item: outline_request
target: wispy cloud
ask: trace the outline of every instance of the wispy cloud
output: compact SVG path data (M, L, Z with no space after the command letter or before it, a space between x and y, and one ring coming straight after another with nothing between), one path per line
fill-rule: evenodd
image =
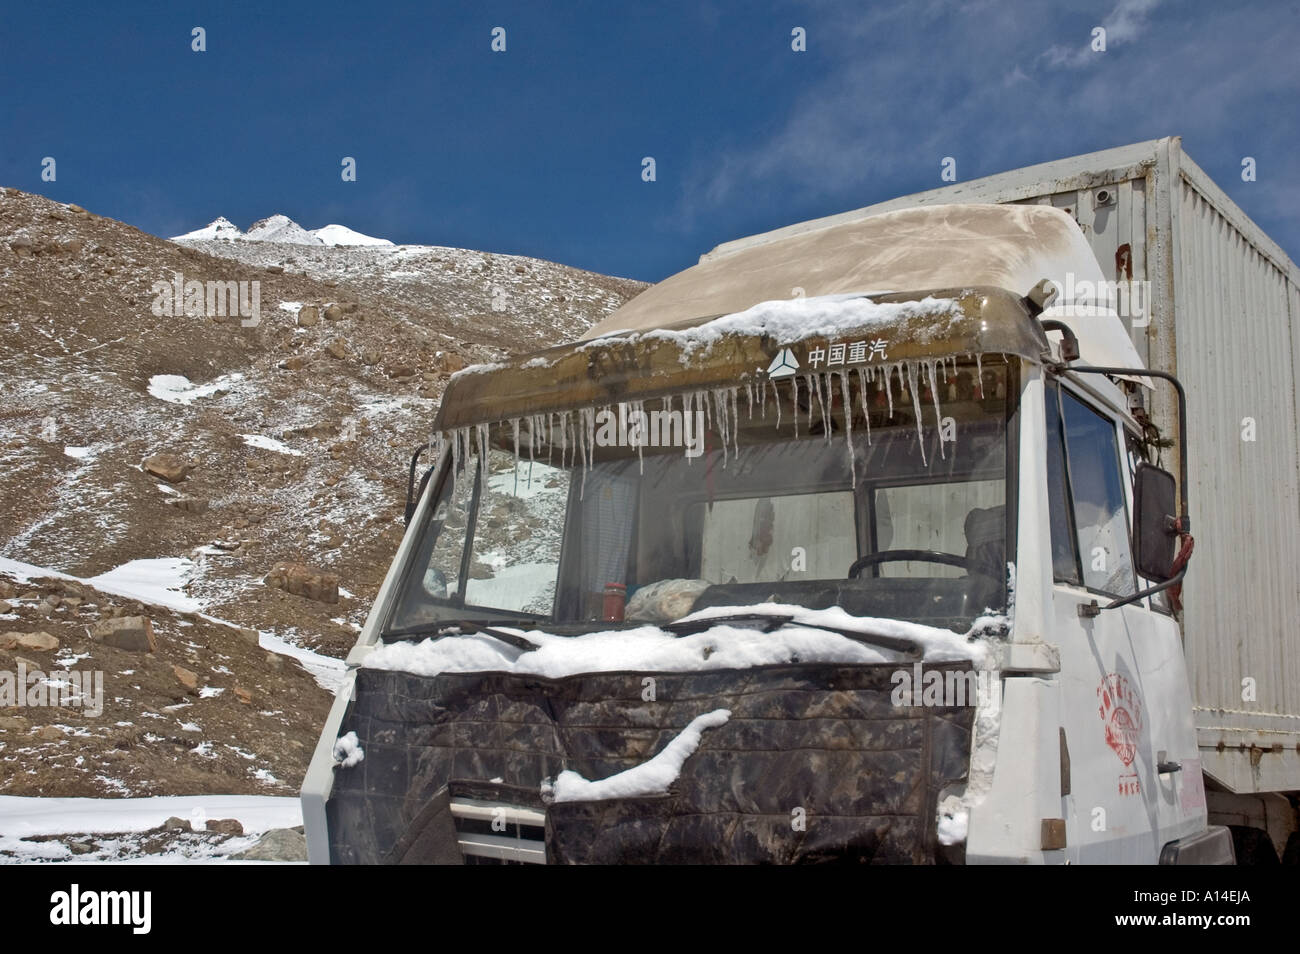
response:
M1093 45L1104 37L1103 52L1134 42L1147 27L1150 14L1161 0L1120 0L1114 8L1095 28L1090 28L1086 39L1078 44L1068 45L1052 45L1042 55L1042 59L1048 66L1078 68L1097 64L1099 52ZM1098 26L1103 32L1100 38L1093 35Z
M1283 184L1300 181L1300 150L1295 149L1295 125L1280 121L1300 96L1300 72L1292 64L1300 36L1300 23L1280 7L1262 6L1243 12L1203 3L1198 10L1156 10L1156 0L1123 0L1101 22L1108 27L1107 53L1097 55L1097 69L1065 69L1043 56L1044 40L1061 39L1047 49L1075 50L1062 39L1078 30L1078 15L1032 19L998 5L933 3L924 7L920 21L872 12L836 25L834 49L820 53L828 67L759 135L702 148L678 202L676 226L686 229L724 209L761 207L847 209L941 184L940 164L945 155L956 159L959 181L1046 160L1167 135L1180 135L1197 161L1227 177L1245 155L1269 155L1271 183L1220 183L1268 227L1270 218L1285 219L1284 210L1265 209L1264 197L1286 193Z

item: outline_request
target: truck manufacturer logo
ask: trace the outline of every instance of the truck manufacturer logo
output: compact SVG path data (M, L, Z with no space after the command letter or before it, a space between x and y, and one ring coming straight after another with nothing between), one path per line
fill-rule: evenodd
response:
M782 348L773 359L767 370L768 378L780 378L793 376L800 366L798 361L789 348Z
M1120 674L1112 673L1106 675L1097 691L1099 703L1099 714L1104 726L1105 741L1115 752L1126 767L1131 766L1135 758L1142 726L1141 717L1142 704L1140 697L1128 679Z

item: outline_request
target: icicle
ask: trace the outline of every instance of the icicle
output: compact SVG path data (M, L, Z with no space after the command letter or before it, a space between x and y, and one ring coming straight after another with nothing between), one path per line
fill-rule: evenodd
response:
M977 380L979 397L982 401L985 398L982 375L982 369L981 354L977 352L975 356L976 357L977 371Z
M733 455L737 460L739 457L738 436L739 432L738 409L738 386L731 389L731 404L733 416L731 431L733 443ZM751 404L751 419L752 417L752 402Z
M639 400L632 403L636 415L635 420L639 423L637 446L637 451L640 475L644 475L643 447L649 438L649 419L644 410L644 401Z
M859 367L857 370L859 381L859 388L860 404L862 408L866 430L867 441L869 445L871 444L870 433L870 411L867 400L867 388L868 378L867 369Z
M917 373L915 364L908 362L906 365L908 381L907 382L911 393L918 437L923 465L928 465L925 453L923 427L921 412L919 389L917 383Z
M830 372L826 372L824 376L825 392L823 400L823 381L818 380L818 395L822 413L825 442L829 444L832 435L833 399L833 380Z
M578 430L578 420L581 412L575 408L566 413L566 428L568 451L568 469L573 469L577 468Z
M661 399L661 409L664 415L663 420L666 422L671 420L672 410L672 395L670 394ZM682 419L682 435L684 442L686 438L686 418L683 412Z
M513 455L514 495L518 497L519 445L519 438L520 420L514 417L511 422L514 450Z
M942 420L935 362L929 362L927 367L936 417L936 428L939 439L939 447L942 459L946 459L946 450L944 446Z
M798 385L799 375L791 375L792 393L792 412L794 431L794 437L798 438L798 393L799 389Z
M595 409L588 408L584 410L585 438L585 444L587 452L587 456L584 462L584 482L587 471L594 469L595 437Z
M856 489L856 465L854 448L852 440L852 419L853 415L849 382L847 372L839 372L845 420L845 442L850 465L852 486Z
M573 447L575 455L573 465L583 470L583 484L585 489L585 469L587 457L587 440L588 434L586 426L587 408L575 410L574 423L574 432Z
M565 414L565 425L568 450L568 469L572 470L577 466L578 438L578 413L575 409Z
M480 500L486 498L488 487L488 475L490 456L488 452L489 440L489 426L486 422L476 426L476 436L478 448L479 462Z
M567 426L568 412L562 412L557 416L559 417L560 437L560 465L561 469L567 469Z
M746 383L748 416L751 421L753 417L754 393L752 381L747 381Z
M574 445L576 455L581 458L582 474L582 481L580 487L580 500L585 494L585 486L587 475L588 451L588 438L594 439L594 410L587 408L583 408L578 411L578 418L575 422L575 438ZM592 425L592 431L589 436L587 425L589 417Z
M718 430L723 456L723 466L725 470L728 455L727 432L726 395L725 389L719 388L713 391L713 403L716 410L713 418L717 421Z
M450 433L451 438L453 478L459 480L460 464L459 429Z
M685 439L686 428L690 427L694 428L693 417L694 412L693 403L693 392L686 392L681 395L682 405L683 435ZM691 432L696 435L701 442L705 439L702 433L696 433L700 430L696 428ZM688 456L687 461L689 467L693 463L693 459Z
M775 381L771 381L774 394L774 404L776 408L776 427L779 431L781 420L781 408L779 396L779 389L777 384Z
M894 414L892 395L892 379L891 370L888 366L883 369L884 381L888 404L888 418L892 421Z

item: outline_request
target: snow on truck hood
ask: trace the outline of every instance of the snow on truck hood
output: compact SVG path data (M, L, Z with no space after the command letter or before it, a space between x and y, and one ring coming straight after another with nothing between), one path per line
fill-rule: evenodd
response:
M908 639L918 643L926 662L969 660L982 669L990 658L984 639L971 636L989 622L989 617L978 620L968 634L898 620L856 617L837 607L817 611L785 604L765 603L740 607L712 607L685 617L682 622L754 614L794 617L791 625L769 632L721 621L702 632L680 637L653 624L627 629L595 632L578 636L560 636L537 630L494 627L541 644L537 650L525 652L486 635L479 634L383 644L369 651L362 663L363 668L400 671L430 677L446 672L506 672L557 678L590 673L631 671L682 672L749 668L792 663L875 664L903 661L904 655L814 627L827 626Z

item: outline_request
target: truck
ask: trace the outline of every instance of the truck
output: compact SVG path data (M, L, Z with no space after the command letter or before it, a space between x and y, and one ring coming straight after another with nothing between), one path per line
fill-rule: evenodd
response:
M1300 434L1295 370L1300 363L1300 271L1170 137L1002 173L729 242L632 299L575 342L460 372L450 380L428 443L410 461L406 533L361 633L301 790L312 863L1263 863L1296 860L1300 756Z

